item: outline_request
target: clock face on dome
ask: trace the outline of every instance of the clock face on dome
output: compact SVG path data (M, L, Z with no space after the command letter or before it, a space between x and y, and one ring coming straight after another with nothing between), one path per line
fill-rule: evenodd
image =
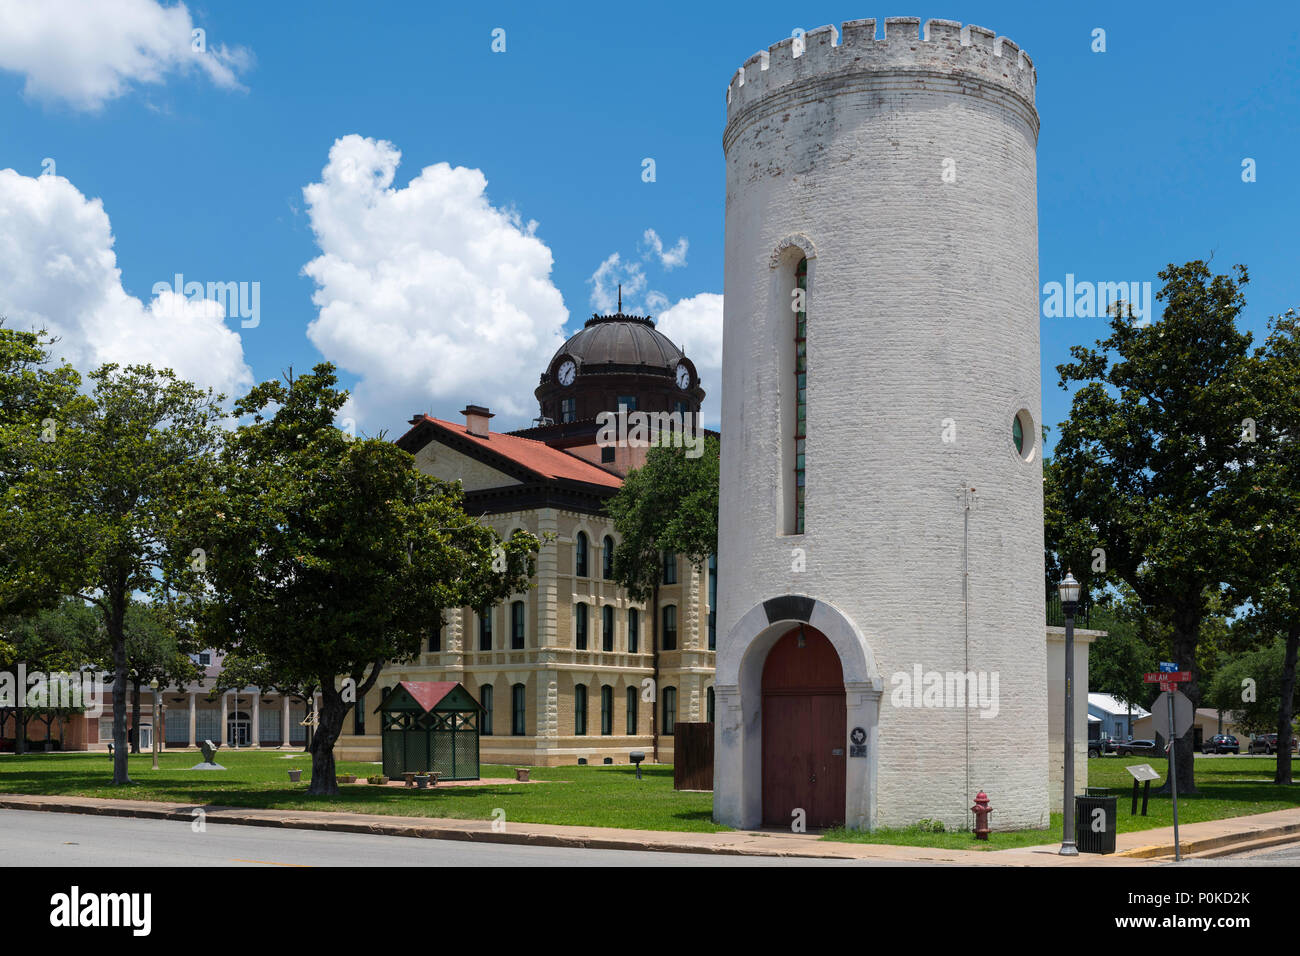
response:
M676 369L676 384L680 389L685 390L689 387L691 380L691 375L689 369L683 364L679 364Z
M565 360L558 369L558 379L561 385L568 386L573 383L576 375L576 365L574 361L570 360Z

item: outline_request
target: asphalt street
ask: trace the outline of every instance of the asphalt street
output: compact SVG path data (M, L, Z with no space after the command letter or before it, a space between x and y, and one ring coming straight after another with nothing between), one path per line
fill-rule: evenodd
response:
M543 866L697 866L900 865L874 862L545 847L215 824L196 834L188 822L105 817L38 811L0 810L0 866L159 866L163 867L226 866Z

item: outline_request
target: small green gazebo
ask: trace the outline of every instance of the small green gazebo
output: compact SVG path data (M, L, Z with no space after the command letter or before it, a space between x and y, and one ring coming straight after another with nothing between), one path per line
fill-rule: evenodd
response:
M385 694L376 712L381 713L383 768L384 775L395 778L406 772L436 771L442 780L462 780L479 779L479 718L484 709L461 683L453 681L432 682L402 681Z

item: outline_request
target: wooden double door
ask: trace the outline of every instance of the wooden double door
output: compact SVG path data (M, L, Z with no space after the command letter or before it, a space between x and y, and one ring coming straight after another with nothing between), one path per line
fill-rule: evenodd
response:
M845 693L839 657L827 637L807 626L787 632L770 650L763 670L762 731L763 823L788 829L797 818L795 811L804 810L804 823L809 829L843 825L845 819L847 724Z

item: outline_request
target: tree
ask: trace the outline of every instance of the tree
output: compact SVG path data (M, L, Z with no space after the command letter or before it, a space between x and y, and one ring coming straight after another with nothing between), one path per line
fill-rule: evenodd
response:
M337 794L333 749L349 709L371 689L384 665L414 659L444 607L488 605L528 586L538 545L535 536L519 531L508 542L464 512L461 487L421 475L409 454L382 438L355 439L332 425L348 394L337 389L333 365L319 364L310 375L259 384L234 405L238 415L252 418L231 435L223 452L219 484L193 514L196 540L206 552L205 580L211 590L201 617L210 643L256 663L265 671L264 681L280 686L320 688L319 722L311 742L313 773L309 794Z
M1159 272L1164 284L1157 297L1165 303L1162 320L1143 328L1117 308L1109 321L1110 335L1095 348L1072 347L1073 362L1058 367L1062 389L1078 382L1069 418L1063 425L1045 485L1047 536L1057 554L1075 562L1104 549L1104 565L1087 565L1093 588L1122 582L1132 589L1143 610L1171 629L1172 659L1194 678L1182 688L1196 705L1201 701L1197 653L1202 627L1217 594L1231 602L1233 569L1245 559L1250 532L1241 523L1243 468L1240 424L1252 407L1244 383L1251 336L1237 330L1236 318L1244 306L1245 267L1235 267L1233 275L1212 275L1206 262L1194 261ZM1180 793L1195 793L1191 733L1176 741Z
M1292 783L1291 737L1295 705L1297 655L1300 651L1300 318L1293 309L1270 320L1270 334L1249 363L1249 391L1258 411L1238 424L1251 455L1241 509L1252 530L1247 560L1238 566L1239 588L1250 598L1250 621L1258 630L1283 635L1281 669L1278 677L1276 727L1279 740L1275 784Z
M7 490L7 530L12 534L9 579L18 598L45 593L76 595L99 610L112 654L113 688L114 785L128 784L125 698L129 671L126 640L128 608L133 594L155 590L167 595L194 589L196 566L181 531L181 518L201 491L210 487L214 455L221 433L220 397L177 378L171 370L155 371L152 367L106 364L90 374L91 393L63 402L46 440L28 444L24 450L26 474Z
M1139 610L1131 604L1117 601L1093 607L1089 624L1092 629L1106 631L1106 636L1097 638L1088 651L1088 686L1090 691L1105 693L1129 705L1130 717L1133 705L1144 706L1150 702L1151 686L1144 682L1143 675L1157 669L1157 656L1150 642L1143 637L1144 623Z
M1287 690L1292 695L1290 700L1282 701L1285 681L1283 675L1287 650L1287 638L1279 636L1268 645L1233 656L1222 666L1209 686L1209 698L1223 713L1232 712L1235 721L1247 733L1256 734L1277 728L1278 715L1283 706L1293 713L1296 693L1294 679ZM1283 741L1279 732L1279 761L1285 751L1289 756L1290 740Z
M6 635L9 650L0 660L0 665L7 669L21 663L29 677L40 673L45 675L48 697L46 702L27 707L27 687L15 682L16 698L13 705L0 707L0 737L9 717L13 717L15 728L15 753L25 752L26 730L31 718L41 719L47 727L47 740L55 719L62 720L82 708L78 692L76 706L61 706L57 701L68 699L58 692L59 681L53 675L76 673L93 662L98 641L98 615L79 598L65 597L52 608L21 616L10 616L0 626L0 631Z
M653 686L657 701L659 672L659 593L665 553L685 555L698 569L717 549L719 462L720 443L716 437L706 434L702 455L689 458L684 447L673 447L666 443L650 448L644 465L628 474L622 486L606 505L621 539L614 552L613 576L634 601L650 601ZM657 708L652 708L651 729L654 742L654 760L658 760Z
M23 332L5 328L0 317L0 615L27 614L52 607L59 601L59 590L48 587L44 576L30 571L31 548L44 552L47 559L57 556L57 527L31 528L21 508L21 484L30 477L45 446L56 438L59 423L65 420L65 410L76 400L81 377L67 363L49 368L49 348L53 341L43 332Z
M139 753L139 736L143 691L155 679L161 687L174 686L181 687L202 677L202 669L195 664L189 655L197 649L192 638L186 632L174 605L153 604L134 599L128 607L125 620L126 654L129 681L132 691L132 717L130 737L130 753ZM104 648L110 658L112 648Z

